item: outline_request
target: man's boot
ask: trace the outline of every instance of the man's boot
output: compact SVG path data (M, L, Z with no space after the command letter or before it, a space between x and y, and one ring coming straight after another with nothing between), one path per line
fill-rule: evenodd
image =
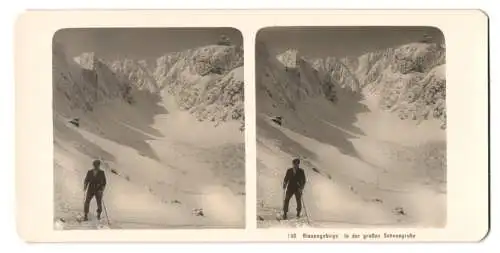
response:
M88 221L88 216L89 215L85 214L83 220L84 221Z
M283 213L283 217L282 217L285 221L287 218L287 213Z
M101 213L97 213L97 219L100 220L101 218Z

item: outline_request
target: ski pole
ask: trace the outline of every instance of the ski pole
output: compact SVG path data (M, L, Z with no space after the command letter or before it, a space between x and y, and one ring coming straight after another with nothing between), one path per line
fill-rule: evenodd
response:
M83 194L83 209L85 213L85 209L86 195L86 189L84 189Z
M283 217L283 216L285 213L285 189L283 189L281 196L281 209L280 213L282 219Z
M283 203L286 197L286 193L284 192L287 190L283 189L282 194L282 199Z
M284 215L285 201L286 196L285 191L285 187L282 192L282 212L281 210L282 216Z
M303 205L306 218L306 220L308 224L309 226L310 224L309 216L308 214L306 206L304 200L304 195L302 191L302 199L301 197L302 205Z
M105 202L106 201L102 200L102 205L103 203L104 210L106 217L108 225L109 227L110 224L108 214L106 207Z

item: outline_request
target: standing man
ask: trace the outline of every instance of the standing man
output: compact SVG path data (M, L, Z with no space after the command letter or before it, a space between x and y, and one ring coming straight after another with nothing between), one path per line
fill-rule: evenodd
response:
M89 170L86 175L84 182L84 193L86 190L86 194L84 206L84 220L86 221L88 220L89 204L93 197L97 198L96 199L97 205L97 217L99 220L102 210L102 202L103 192L105 188L106 184L106 177L104 171L100 169L100 160L93 160L93 169Z
M305 174L303 169L299 167L300 163L300 159L294 159L292 162L293 167L288 169L284 178L283 185L283 189L285 192L285 196L283 210L283 219L287 219L287 215L289 204L290 199L294 194L296 200L297 210L296 208L297 213L297 217L300 217L302 206L302 194L304 187L306 183L306 179Z

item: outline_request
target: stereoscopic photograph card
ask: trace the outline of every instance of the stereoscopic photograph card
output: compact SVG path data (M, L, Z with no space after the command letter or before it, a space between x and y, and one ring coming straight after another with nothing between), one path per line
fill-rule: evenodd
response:
M28 242L199 242L206 241L229 242L399 242L480 241L489 232L488 98L488 16L477 10L294 10L175 10L69 11L27 11L19 16L16 26L15 54L16 84L17 219L19 237Z

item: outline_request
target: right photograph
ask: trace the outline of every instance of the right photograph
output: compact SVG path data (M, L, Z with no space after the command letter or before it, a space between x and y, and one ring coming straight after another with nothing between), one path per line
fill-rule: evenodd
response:
M256 116L257 172L257 227L262 228L307 227L354 227L359 228L372 227L441 228L446 226L447 203L446 142L446 57L445 37L439 29L432 27L368 27L272 27L259 30L256 40Z

